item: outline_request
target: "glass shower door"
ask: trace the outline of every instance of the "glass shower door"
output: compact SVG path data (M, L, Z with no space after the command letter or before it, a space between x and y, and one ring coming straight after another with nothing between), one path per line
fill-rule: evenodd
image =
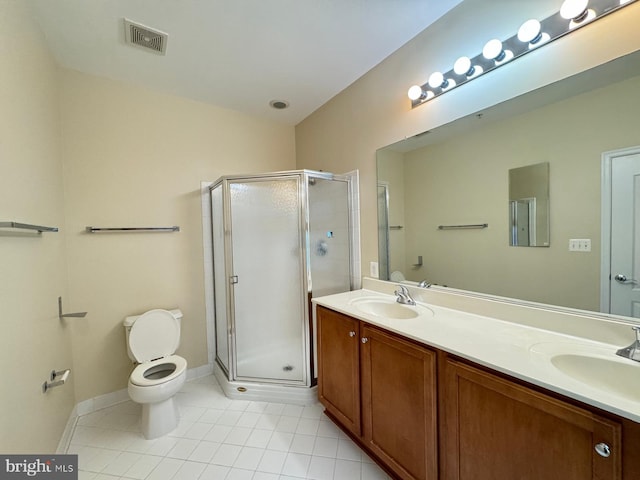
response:
M214 287L215 339L217 362L223 366L228 375L230 368L229 362L230 356L229 346L230 338L230 328L227 309L227 280L225 270L224 206L223 197L223 183L214 187L211 191L212 237L214 273Z
M317 297L351 290L350 232L349 187L348 181L344 180L327 179L319 177L310 177L308 183L309 227L309 249L312 297Z
M234 312L234 334L236 358L235 378L292 383L302 383L306 381L303 287L304 258L302 245L301 176L283 176L285 177L236 180L229 183L232 239L232 258L233 268L229 281L232 287Z

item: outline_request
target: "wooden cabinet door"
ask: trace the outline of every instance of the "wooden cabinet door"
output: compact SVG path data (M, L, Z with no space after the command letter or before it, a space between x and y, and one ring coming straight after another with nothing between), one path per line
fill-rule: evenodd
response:
M447 360L444 372L444 389L441 446L443 479L448 480L619 480L621 476L621 425L580 408L456 361ZM607 459L597 453L595 447L603 442L612 450Z
M436 357L435 353L391 334L363 325L361 329L361 363L363 438L366 445L402 479L437 480Z
M359 349L360 335L359 321L325 308L317 306L318 374L318 392L320 401L331 415L343 425L357 435L361 435L360 398Z

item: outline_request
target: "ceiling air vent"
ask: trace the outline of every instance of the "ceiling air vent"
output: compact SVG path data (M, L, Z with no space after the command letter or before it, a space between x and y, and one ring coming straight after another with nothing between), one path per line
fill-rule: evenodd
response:
M125 31L125 39L127 44L134 45L140 47L157 54L164 55L166 51L166 49L168 34L131 21L132 20L124 19Z

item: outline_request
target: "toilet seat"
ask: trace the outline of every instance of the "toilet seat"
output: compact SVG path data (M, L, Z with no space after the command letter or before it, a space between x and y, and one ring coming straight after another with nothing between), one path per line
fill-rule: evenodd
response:
M188 364L185 359L177 355L171 355L151 361L142 363L134 369L130 376L130 382L135 385L143 387L149 387L158 385L169 382L184 373ZM160 378L146 378L145 373L153 368L160 366L164 364L175 365L175 370L167 376Z

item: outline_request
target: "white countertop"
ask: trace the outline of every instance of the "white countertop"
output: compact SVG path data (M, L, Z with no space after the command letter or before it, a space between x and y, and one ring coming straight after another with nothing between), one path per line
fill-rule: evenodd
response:
M433 313L409 319L390 319L363 312L357 305L357 301L366 297L395 302L395 296L372 290L362 289L354 291L314 298L313 302L422 343L577 400L639 423L640 419L640 363L619 357L614 353L622 346L598 342L593 340L466 312L418 301L418 307L430 309ZM579 381L556 368L551 362L551 357L558 354L585 355L620 364L621 369L631 373L635 382L628 382L638 386L616 391L625 380L616 378L616 372L601 371L599 382Z

